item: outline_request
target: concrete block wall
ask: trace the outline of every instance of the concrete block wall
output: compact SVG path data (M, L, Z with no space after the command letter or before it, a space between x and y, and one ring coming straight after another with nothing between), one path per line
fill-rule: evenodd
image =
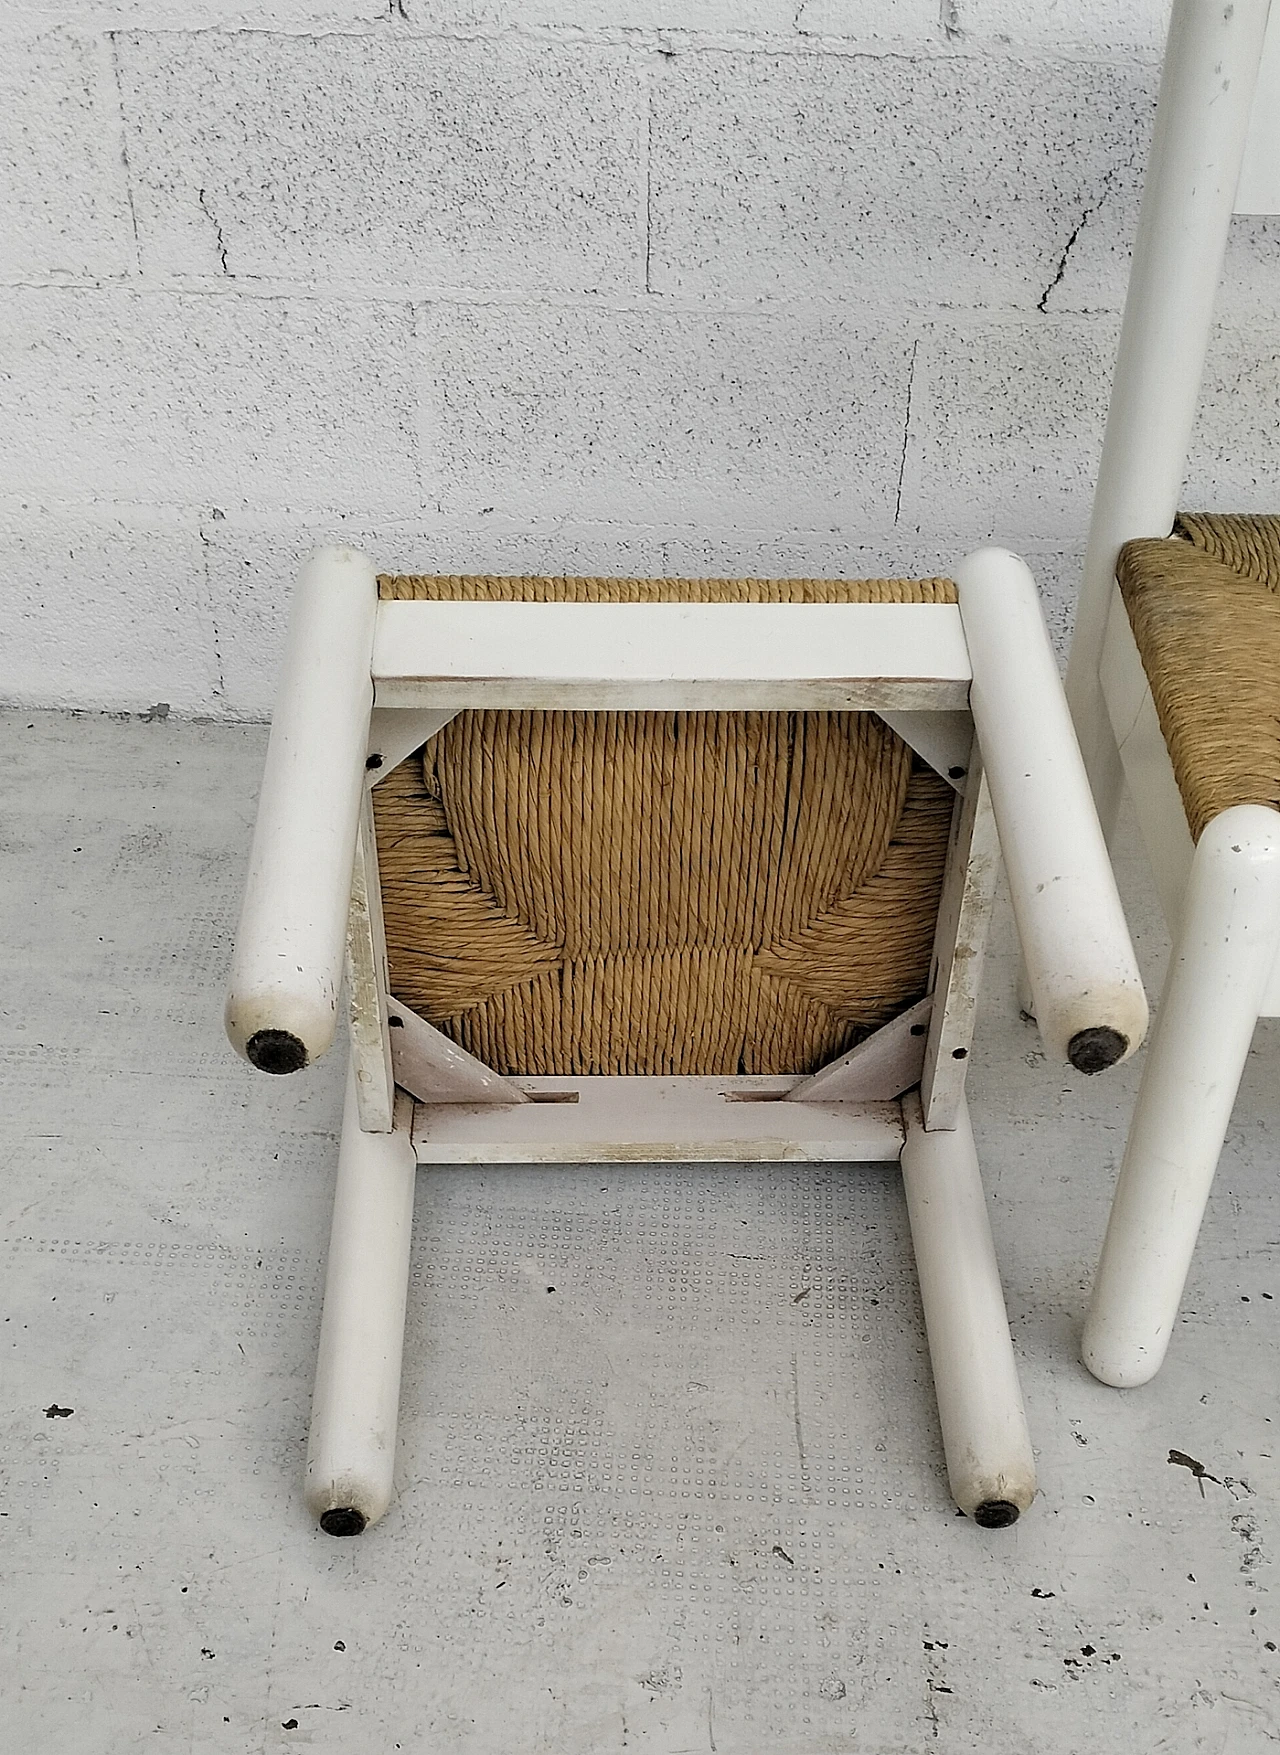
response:
M987 537L1021 548L1036 568L1060 636L1075 588L1166 18L1158 0L305 0L7 0L0 27L0 700L251 719L268 714L290 579L301 555L318 540L358 541L389 568L786 574L936 571ZM1275 509L1280 445L1279 224L1238 219L1188 497L1209 504Z

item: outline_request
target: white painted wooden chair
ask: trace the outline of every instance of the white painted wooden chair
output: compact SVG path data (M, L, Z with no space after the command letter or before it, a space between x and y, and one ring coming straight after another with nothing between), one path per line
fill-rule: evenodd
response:
M720 1160L902 1161L951 1489L960 1507L988 1527L1012 1522L1035 1494L1034 1468L964 1092L986 925L1002 848L1042 1035L1053 1052L1092 1072L1130 1054L1146 1031L1146 1004L1031 575L1016 557L995 548L970 556L927 602L510 602L390 600L364 555L334 547L314 554L298 581L225 1014L232 1044L262 1071L285 1074L318 1059L334 1040L345 953L351 1053L307 1471L307 1501L327 1532L352 1535L382 1515L391 1499L415 1171L417 1164ZM684 1076L523 1074L489 1066L390 992L378 852L402 854L376 825L372 792L455 718L490 712L581 715L841 715L891 743L942 806L935 925L927 918L917 989L896 1016L814 1071Z
M1268 0L1175 0L1106 431L1067 687L1101 816L1110 828L1127 781L1175 940L1083 1336L1083 1358L1096 1377L1120 1388L1147 1382L1164 1359L1256 1020L1280 1008L1280 519L1176 516L1232 213L1280 213L1280 7L1268 28Z

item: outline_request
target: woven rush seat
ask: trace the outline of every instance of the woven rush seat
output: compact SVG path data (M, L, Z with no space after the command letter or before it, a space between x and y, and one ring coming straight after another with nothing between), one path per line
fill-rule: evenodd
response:
M1120 551L1117 576L1194 840L1217 814L1237 804L1260 804L1280 810L1280 517L1182 514L1175 524L1174 539L1131 541Z
M463 711L373 792L391 992L499 1073L526 1075L809 1073L846 1050L925 993L955 795L874 713L521 712ZM382 599L573 602L952 603L950 581L664 580L397 576L378 580Z

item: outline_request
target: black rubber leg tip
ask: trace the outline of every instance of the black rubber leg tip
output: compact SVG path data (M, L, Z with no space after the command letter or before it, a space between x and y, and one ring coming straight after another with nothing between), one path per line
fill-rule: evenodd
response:
M1017 1521L1020 1515L1020 1509L1016 1504L1005 1500L992 1500L981 1503L975 1510L973 1514L974 1521L981 1527L995 1529L1008 1527Z
M1076 1069L1087 1075L1092 1075L1107 1069L1122 1059L1129 1046L1128 1038L1120 1032L1108 1026L1096 1026L1079 1031L1072 1037L1068 1046L1068 1058Z
M330 1508L320 1516L319 1522L321 1529L331 1536L340 1537L349 1537L361 1534L366 1526L367 1519L358 1509L351 1507Z
M264 1028L255 1033L246 1044L246 1056L254 1066L267 1073L280 1075L293 1073L305 1067L308 1062L307 1050L301 1040L288 1031Z

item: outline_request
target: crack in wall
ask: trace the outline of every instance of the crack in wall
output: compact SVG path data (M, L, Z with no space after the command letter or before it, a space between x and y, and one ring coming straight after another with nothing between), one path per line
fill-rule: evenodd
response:
M1047 315L1047 300L1064 278L1071 252L1088 223L1097 213L1105 202L1120 167L1114 166L1104 175L1096 200L1082 211L1080 219L1068 237L1060 255L1055 273L1037 301L1037 310Z
M213 226L222 274L229 275L227 250L221 224L210 208L206 199L206 192L203 187L198 190L198 202L202 210Z
M653 206L652 173L652 143L653 129L652 94L647 89L645 94L646 110L645 204L645 238L644 289L647 294L653 291L651 271L652 262Z
M216 671L215 699L224 701L226 693L226 682L217 615L215 609L210 564L211 539L205 532L203 517L197 520L197 532L202 548L202 565L206 603L209 615L210 632ZM211 508L212 519L219 520L224 516L218 508Z
M918 339L913 342L909 366L905 418L904 416L903 439L896 485L894 523L895 528L899 524L911 427L914 381L918 351L920 343Z
M132 187L132 171L129 158L123 99L121 86L116 32L107 32L108 50L114 86L119 125L120 157L124 172L124 185L132 236L136 272L140 278L143 272L139 234Z

